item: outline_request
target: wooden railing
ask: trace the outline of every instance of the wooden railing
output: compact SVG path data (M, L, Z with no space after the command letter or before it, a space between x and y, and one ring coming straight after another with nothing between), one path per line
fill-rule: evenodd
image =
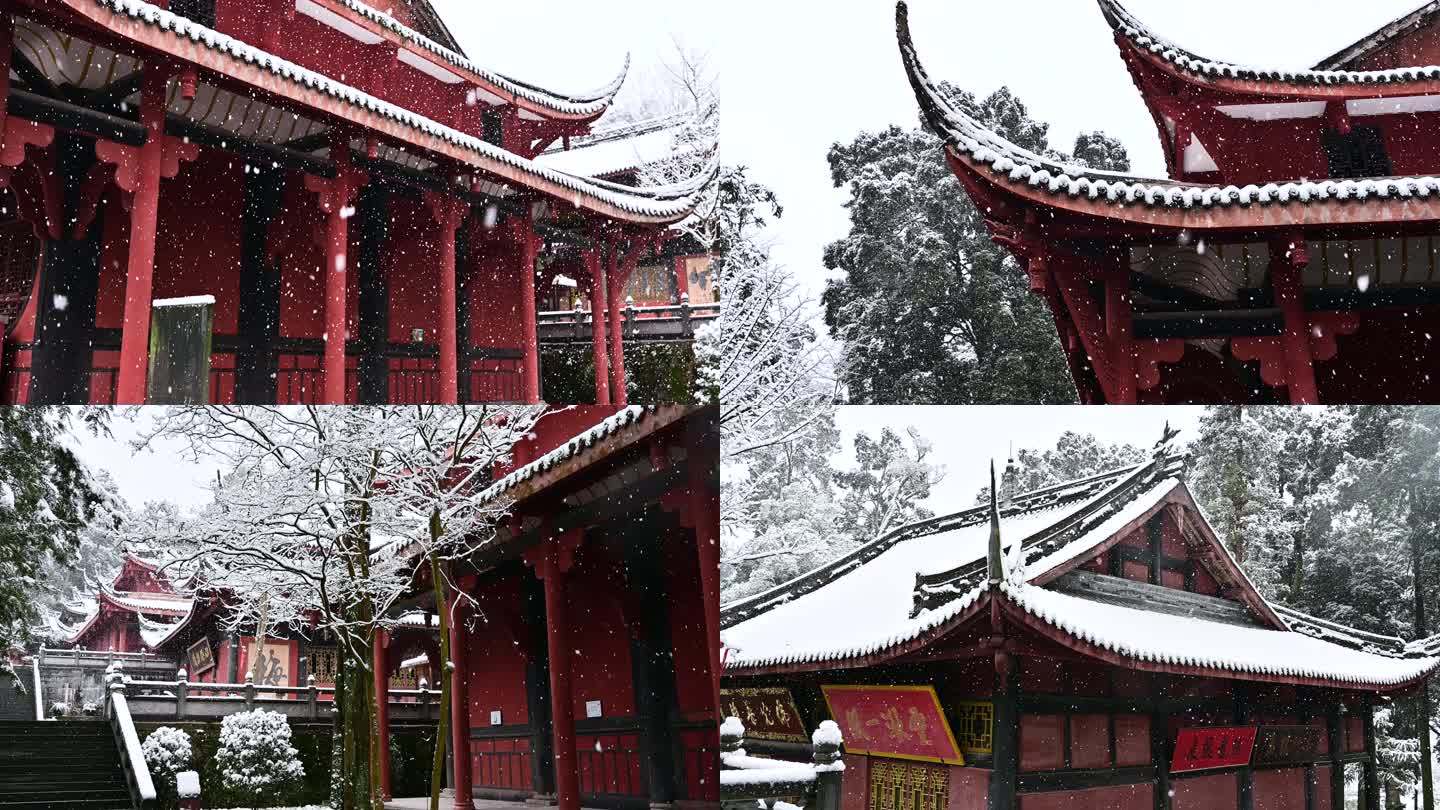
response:
M627 340L646 342L683 341L693 340L697 328L718 318L721 310L720 303L692 304L683 296L679 304L662 306L636 306L631 303L621 310L623 337ZM537 314L537 329L541 343L570 343L590 340L593 321L591 313L577 305L577 309L541 312Z
M289 718L316 721L329 718L333 707L335 687L316 685L313 677L308 678L305 686L283 686L257 685L249 675L244 683L194 682L186 680L183 669L176 680L125 680L124 689L133 715L148 720L211 720L258 708L280 713ZM422 687L415 690L389 689L389 713L392 722L438 721L440 691Z

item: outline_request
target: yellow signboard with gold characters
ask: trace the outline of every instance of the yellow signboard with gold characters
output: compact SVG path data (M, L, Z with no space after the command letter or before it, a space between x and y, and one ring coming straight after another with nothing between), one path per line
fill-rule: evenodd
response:
M726 716L738 717L744 725L746 738L753 739L804 743L810 741L789 689L785 687L758 687L754 688L726 688L721 690L721 703Z

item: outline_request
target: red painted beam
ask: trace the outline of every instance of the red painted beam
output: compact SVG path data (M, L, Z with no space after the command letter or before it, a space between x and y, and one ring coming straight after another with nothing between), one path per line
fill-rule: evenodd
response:
M333 180L309 175L305 179L306 188L317 195L319 206L325 215L326 259L324 274L325 305L324 310L325 337L322 404L343 405L347 401L345 360L348 257L348 209L368 177L352 167L350 150L344 134L336 130L331 152L337 168L337 175Z
M522 397L527 404L539 404L541 396L537 308L535 285L536 260L543 241L535 233L533 216L514 220L512 236L520 247L520 287L522 326L523 369L522 374Z
M572 649L565 591L565 576L573 565L574 551L582 537L581 530L572 530L549 540L525 557L543 581L551 698L553 749L557 810L580 810L579 767L576 750L574 708L572 689Z

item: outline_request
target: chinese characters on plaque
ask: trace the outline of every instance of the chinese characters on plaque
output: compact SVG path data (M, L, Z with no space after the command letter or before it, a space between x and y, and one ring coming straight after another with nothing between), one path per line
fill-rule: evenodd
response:
M1185 728L1178 731L1170 772L1182 772L1241 766L1249 763L1257 735L1257 726L1243 727Z
M1312 726L1250 726L1238 727L1181 729L1177 735L1175 752L1171 767L1172 773L1247 765L1267 765L1312 762L1321 754L1322 729Z
M761 687L757 688L729 688L721 690L721 703L726 715L739 718L745 726L745 737L752 739L808 743L809 739L789 689L784 687Z
M202 638L187 649L187 660L189 667L187 675L192 679L197 678L215 666L213 651L208 639Z
M934 689L929 686L821 686L832 716L840 726L847 752L962 765L965 761L942 711Z

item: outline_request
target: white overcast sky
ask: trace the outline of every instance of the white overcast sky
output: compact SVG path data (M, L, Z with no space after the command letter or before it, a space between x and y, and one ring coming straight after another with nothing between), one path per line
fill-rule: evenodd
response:
M123 498L136 509L151 501L168 501L187 508L197 507L209 501L208 483L214 480L218 465L211 463L195 463L182 456L183 445L176 441L158 443L148 449L135 452L128 443L140 435L158 409L114 408L111 424L113 438L96 437L81 428L71 436L71 444L81 459L93 469L108 471Z
M776 256L818 294L827 274L821 261L824 246L849 231L843 192L833 189L825 154L834 142L850 142L859 131L917 125L918 110L898 57L892 0L822 3L809 0L740 0L726 4L722 53L723 145L726 162L751 166L754 178L774 188L786 207L784 222L774 235ZM1163 176L1164 166L1153 123L1120 58L1111 33L1094 0L910 0L910 18L919 52L931 75L982 95L1008 84L1036 119L1050 123L1051 144L1068 151L1078 132L1101 129L1125 142L1137 172ZM1272 66L1307 67L1421 4L1421 0L1248 0L1125 0L1125 6L1159 33L1206 57Z
M945 467L945 477L925 504L939 515L972 506L976 492L988 483L990 459L1003 468L1012 441L1015 448L1048 449L1065 430L1095 435L1100 441L1114 443L1124 442L1147 448L1160 438L1166 422L1182 431L1175 441L1183 445L1195 440L1195 427L1205 410L1200 406L850 406L838 408L836 422L841 432L840 466L853 465L853 437L861 431L876 437L887 426L901 434L911 425L934 446L932 459Z

